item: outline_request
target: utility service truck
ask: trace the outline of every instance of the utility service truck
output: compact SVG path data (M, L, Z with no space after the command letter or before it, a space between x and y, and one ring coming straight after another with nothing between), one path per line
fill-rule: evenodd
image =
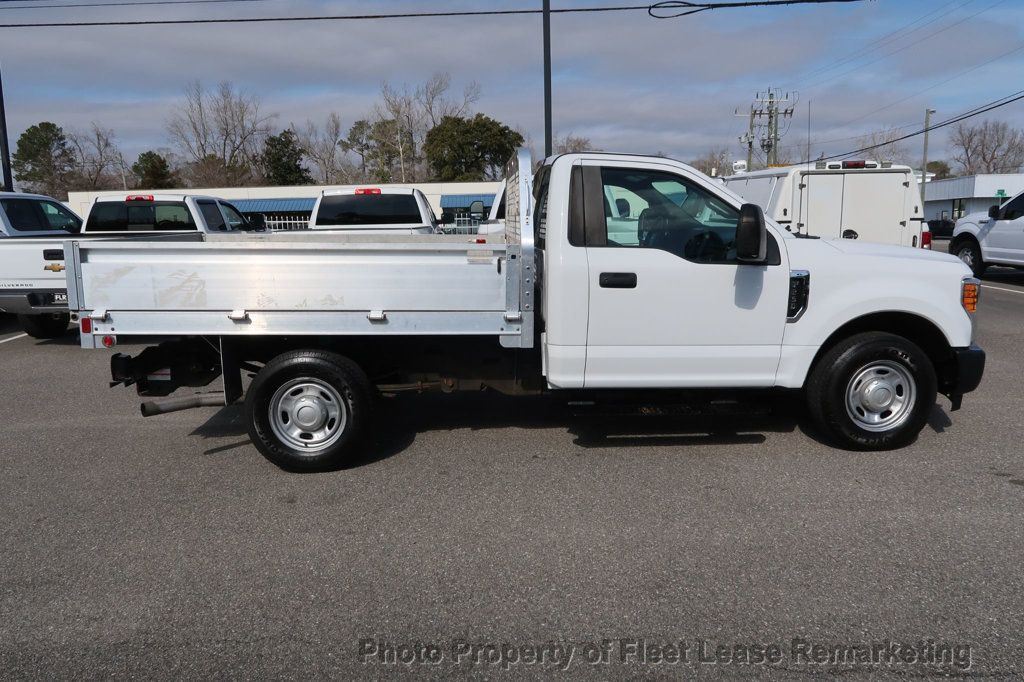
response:
M949 397L954 411L981 380L985 356L971 338L980 285L955 257L918 249L799 237L766 220L760 208L688 166L665 158L601 153L569 154L548 158L532 178L530 154L523 149L507 165L505 233L486 237L308 234L301 238L210 237L202 242L73 242L67 245L69 301L80 321L82 347L102 349L144 341L152 345L135 355L112 355L112 381L138 387L146 416L203 405L235 403L244 396L249 435L262 454L285 468L306 470L339 465L351 457L358 438L372 428L375 395L405 390L495 390L507 393L553 393L574 401L677 400L685 389L770 389L803 391L814 420L839 446L862 449L897 448L913 440L924 426L939 392ZM632 232L608 219L608 197L627 197L639 216ZM219 380L222 391L167 398L179 388L206 386Z
M67 333L69 318L66 286L64 241L66 234L81 231L77 238L104 239L139 239L200 240L204 234L234 232L240 229L257 229L258 225L248 221L230 204L213 197L166 194L132 194L124 196L108 196L97 198L90 208L84 227L76 216L53 199L21 195L0 199L8 216L16 209L24 226L31 214L38 213L36 221L41 227L31 233L31 238L0 239L0 311L16 314L23 329L34 338L54 338ZM60 226L46 231L47 224Z
M760 206L772 220L791 232L832 239L846 239L931 249L931 234L924 223L921 196L916 175L911 167L867 160L846 160L825 162L739 173L722 179L729 188L747 200Z

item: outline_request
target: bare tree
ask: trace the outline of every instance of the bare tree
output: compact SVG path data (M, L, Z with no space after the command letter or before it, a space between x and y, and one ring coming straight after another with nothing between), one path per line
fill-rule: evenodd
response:
M445 116L456 117L464 117L469 114L472 107L480 98L482 89L478 82L472 80L464 89L461 99L457 100L448 99L447 95L451 82L451 76L446 72L436 72L427 81L416 89L414 97L424 114L430 128L435 127Z
M959 165L963 175L1018 172L1024 164L1024 131L1010 126L1005 122L987 120L977 125L959 123L955 126L950 136L950 144L953 149L953 158Z
M907 147L898 138L902 136L900 128L888 128L872 132L857 139L858 148L868 149L863 155L878 161L904 164L910 162L910 157Z
M262 114L258 97L239 91L229 82L221 82L214 91L205 89L197 80L186 87L185 101L168 122L168 133L189 160L196 173L194 180L199 184L222 184L228 186L237 186L252 181L256 173L256 160L271 129L269 124L275 116Z
M712 147L703 156L690 162L690 165L706 175L715 177L731 173L732 163L730 151L723 147Z
M571 133L567 133L564 137L560 137L556 136L553 142L553 146L554 152L558 154L571 153L575 153L587 151L600 151L595 149L589 138L580 136L576 136Z
M328 117L322 129L310 119L302 129L293 129L305 155L315 168L317 179L326 184L343 183L349 174L345 172L347 165L344 156L343 137L344 133L341 118L337 113L332 112Z
M69 183L75 189L90 190L126 188L127 182L123 158L116 144L114 131L102 127L94 121L88 130L83 131L77 130L69 131L68 142L74 158L72 174Z
M446 73L436 73L424 83L412 89L407 84L397 87L385 82L381 89L381 103L376 106L373 120L374 141L380 158L376 159L377 174L384 172L381 168L381 159L393 160L394 168L386 171L396 180L403 182L423 181L430 175L422 150L427 132L438 124L445 116L464 117L470 113L474 104L479 100L481 89L478 83L472 82L465 87L461 97L455 99L448 97L451 81L450 75Z

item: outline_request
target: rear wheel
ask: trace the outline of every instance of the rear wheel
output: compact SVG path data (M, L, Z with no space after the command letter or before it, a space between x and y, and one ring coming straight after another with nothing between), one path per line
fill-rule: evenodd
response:
M370 417L372 388L364 372L351 360L331 352L306 350L286 353L274 359L259 372L248 390L246 401L246 413L250 438L262 454L282 468L297 471L314 471L342 466L351 460L360 436Z
M19 315L18 319L22 328L31 337L39 339L54 339L63 336L67 333L71 315L67 313L46 313L38 315Z
M983 261L980 246L977 242L972 239L963 239L954 246L952 252L971 269L973 274L978 277L984 274L987 266Z
M891 334L869 332L856 335L837 344L823 355L808 378L807 396L809 409L817 424L844 447L865 450L883 450L901 447L913 441L925 425L937 395L937 385L934 367L925 353L909 340Z

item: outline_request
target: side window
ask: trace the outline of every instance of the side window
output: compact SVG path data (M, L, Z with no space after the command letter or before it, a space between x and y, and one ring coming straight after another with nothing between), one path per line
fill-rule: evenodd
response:
M1002 220L1016 220L1024 216L1024 194L1022 194L1009 201L1002 210Z
M26 199L5 199L0 202L11 226L15 231L28 232L48 230L52 229L46 221L44 216L38 206L38 201Z
M159 204L155 206L155 221L157 230L194 230L196 227L188 208L183 204L169 204L161 205Z
M548 193L550 181L550 166L543 166L534 179L534 204L535 210L534 225L537 247L543 249L545 244L547 223ZM501 203L504 207L504 196Z
M663 250L690 261L702 263L736 263L735 240L739 211L713 194L684 178L666 172L642 169L601 168L607 241L609 247L649 248Z
M199 201L198 204L208 228L215 231L224 231L227 229L225 221L220 209L216 203L211 201Z
M47 220L49 227L53 229L74 232L80 229L81 225L81 221L73 214L69 210L58 204L53 202L41 202L40 207Z
M227 220L228 225L230 229L235 230L239 229L244 225L246 221L239 211L229 204L221 203L221 208Z

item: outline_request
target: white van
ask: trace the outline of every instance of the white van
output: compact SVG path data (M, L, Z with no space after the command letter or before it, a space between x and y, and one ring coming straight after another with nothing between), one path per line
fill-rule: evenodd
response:
M853 161L847 160L777 168L733 175L722 179L726 185L749 201L762 207L766 215L791 232L830 239L848 239L916 247L931 248L930 234L924 222L921 198L916 177L911 167L871 161Z

